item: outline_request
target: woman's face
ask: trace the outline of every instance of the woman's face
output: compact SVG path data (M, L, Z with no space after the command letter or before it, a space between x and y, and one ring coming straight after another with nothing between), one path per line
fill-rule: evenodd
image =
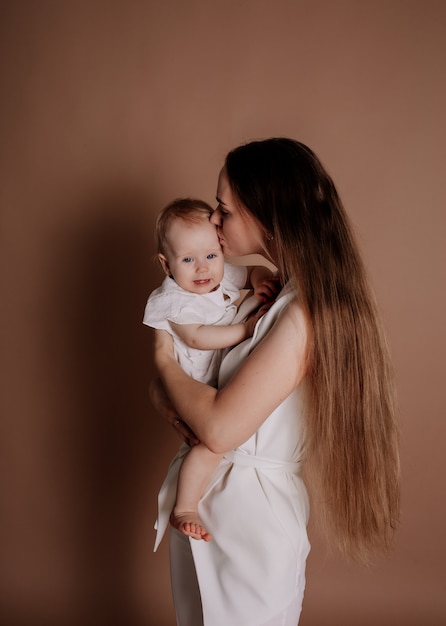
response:
M219 176L216 200L217 198L218 205L210 219L211 223L217 226L217 232L224 254L230 257L264 253L263 243L263 232L257 221L245 210L241 209L231 190L225 170L223 168Z

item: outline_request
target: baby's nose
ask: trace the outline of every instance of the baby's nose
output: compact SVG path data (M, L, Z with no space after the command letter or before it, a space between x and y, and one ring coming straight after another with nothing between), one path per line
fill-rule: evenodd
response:
M200 272L205 271L206 271L208 267L208 263L206 259L205 259L198 261L196 267L196 271Z

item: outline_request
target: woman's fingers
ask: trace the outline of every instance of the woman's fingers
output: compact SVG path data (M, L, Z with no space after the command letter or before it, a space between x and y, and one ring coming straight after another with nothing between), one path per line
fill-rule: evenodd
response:
M199 440L185 422L184 422L178 418L174 421L173 426L174 428L183 441L191 447L199 443Z
M179 419L179 417L173 405L168 397L164 387L160 378L158 378L151 381L149 389L150 398L152 403L156 409L164 418L169 423L173 425L175 421Z

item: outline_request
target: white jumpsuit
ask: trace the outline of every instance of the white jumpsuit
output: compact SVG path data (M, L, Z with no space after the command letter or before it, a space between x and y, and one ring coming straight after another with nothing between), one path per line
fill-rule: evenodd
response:
M267 419L251 438L235 450L225 455L209 484L199 504L199 512L205 526L213 536L212 542L191 540L171 528L171 579L178 626L285 626L298 624L305 584L305 565L310 547L306 532L309 510L307 493L299 472L303 456L303 415L305 395L303 382ZM293 292L285 286L272 307L257 324L253 337L230 350L222 361L218 386L223 387L248 355L267 333L293 296ZM172 506L165 494L170 491L174 496L181 457L187 450L183 446L171 465L159 498L158 535L163 535ZM247 313L241 310L235 321Z

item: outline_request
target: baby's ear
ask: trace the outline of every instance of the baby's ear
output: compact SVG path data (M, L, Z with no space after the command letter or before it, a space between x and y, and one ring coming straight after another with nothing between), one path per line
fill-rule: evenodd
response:
M167 276L170 276L171 274L168 261L166 257L161 253L158 254L158 259L162 268L164 272Z

